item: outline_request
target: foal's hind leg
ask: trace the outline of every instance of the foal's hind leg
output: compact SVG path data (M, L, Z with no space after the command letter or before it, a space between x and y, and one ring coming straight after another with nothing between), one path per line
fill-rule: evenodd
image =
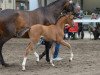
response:
M72 50L71 45L63 40L60 42L63 46L67 46L70 50L70 56L71 54L69 61L72 61L73 59L73 55L74 57Z
M32 52L34 44L32 42L30 43L29 43L28 47L27 45L26 51L22 65L22 70L25 70L25 68L27 57L31 50ZM39 56L35 51L34 54L36 56L37 60L35 61L39 62Z
M52 66L55 66L53 62L53 60L54 50L55 44L53 43L50 50L50 62Z
M22 70L25 70L25 68L27 57L29 53L32 49L32 45L33 44L29 43L26 49L25 55L22 63Z

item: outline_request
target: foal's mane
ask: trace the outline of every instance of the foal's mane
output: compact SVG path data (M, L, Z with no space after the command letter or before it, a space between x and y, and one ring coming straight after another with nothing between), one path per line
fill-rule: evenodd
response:
M65 15L61 15L58 19L56 23L56 25L60 24L62 21L64 23L67 19L67 14L63 14Z
M60 22L58 21L61 21L63 19L68 18L65 16L69 14L61 14L58 18L56 22L56 24Z

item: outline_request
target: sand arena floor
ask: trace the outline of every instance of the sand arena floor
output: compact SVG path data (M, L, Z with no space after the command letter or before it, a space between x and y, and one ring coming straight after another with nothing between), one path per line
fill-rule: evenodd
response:
M23 72L21 69L21 65L23 58L24 52L25 54L25 49L27 45L29 42L29 40L27 39L12 39L6 43L3 48L3 54L5 61L11 65L11 66L6 68L1 66L0 64L0 75L100 75L100 40L91 40L87 39L81 40L72 40L68 41L72 46L72 47L74 54L74 58L72 62L70 64L68 61L69 57L69 53L68 49L64 49L66 48L62 46L60 49L60 56L65 59L61 60L63 61L56 61L54 62L56 66L54 67L53 67L45 61L45 57L41 60L40 60L39 64L36 63L34 54L33 53L32 51L28 57L27 63L26 66L26 71ZM44 49L44 46L40 46L38 49L38 53L40 54Z

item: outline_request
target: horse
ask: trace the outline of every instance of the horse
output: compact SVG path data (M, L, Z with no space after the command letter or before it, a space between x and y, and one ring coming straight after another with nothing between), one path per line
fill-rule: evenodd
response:
M55 24L58 18L58 17L65 8L69 10L72 6L73 9L74 7L70 2L69 0L58 0L56 1L51 3L45 7L41 7L36 9L32 11L25 11L10 9L6 9L1 11L0 14L0 63L3 64L1 65L6 67L10 65L6 63L5 63L2 53L2 48L5 43L12 38L19 38L17 37L25 38L29 37L26 31L27 31L27 29L32 25L40 23L39 24L47 25L51 24ZM49 45L48 44L50 43L47 43L46 48L47 49ZM75 10L70 10L73 11Z
M48 41L52 41L52 46L50 52L51 50L50 54L51 53L50 55L51 59L50 57L50 62L52 66L55 66L53 62L53 55L54 51L53 50L55 45L53 44L57 43L62 44L64 46L68 47L70 49L70 53L71 55L69 60L72 61L73 57L73 53L71 47L71 45L63 40L64 34L64 28L66 23L72 26L73 24L73 20L74 16L70 14L68 14L62 17L57 21L56 25L50 24L52 25L47 26L39 24L32 25L28 32L30 40L30 42L27 47L26 50L22 65L22 70L25 70L25 66L27 58L27 57L31 50L32 51L34 48L34 55L36 56L37 60L36 59L37 63L39 60L39 56L36 52L37 46L37 44L41 36L44 37L45 40Z

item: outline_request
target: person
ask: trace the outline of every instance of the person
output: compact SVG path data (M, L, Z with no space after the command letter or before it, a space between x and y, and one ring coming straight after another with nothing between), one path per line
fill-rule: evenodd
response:
M91 19L97 19L97 14L93 13L91 15Z
M98 28L96 24L97 23L91 22L89 26L90 39L91 39L91 35L93 32L94 39L95 41L98 37L98 31L97 30ZM91 14L91 19L97 19L97 15L94 13ZM92 32L92 33L91 34L91 32Z
M60 44L56 43L55 45L55 49L53 57L53 60L58 61L64 59L60 57L59 56L59 52ZM45 39L42 37L41 37L38 43L37 47L41 45L43 45L47 44L47 40L46 42ZM40 60L43 56L41 55L45 55L43 54L47 53L46 56L47 57L49 57L49 55L47 51L45 50L40 56ZM51 44L50 44L44 49L50 49L50 48L52 44L52 41ZM51 61L49 60L46 58L47 61Z
M71 29L70 25L66 24L65 29L65 31L66 29L68 34L68 38L69 40L71 35L72 37L73 33L70 31Z
M83 11L82 11L80 6L78 5L75 12L75 17L81 19L84 17ZM78 24L79 29L78 30L78 37L82 39L84 38L84 36L83 25L80 21Z
M66 28L68 31L68 39L72 38L74 41L76 38L76 34L78 31L78 23L76 22L74 22L74 26L72 27L69 26L71 25L67 25Z
M93 30L94 40L95 40L99 39L100 33L100 24L98 23L97 22L94 32Z

